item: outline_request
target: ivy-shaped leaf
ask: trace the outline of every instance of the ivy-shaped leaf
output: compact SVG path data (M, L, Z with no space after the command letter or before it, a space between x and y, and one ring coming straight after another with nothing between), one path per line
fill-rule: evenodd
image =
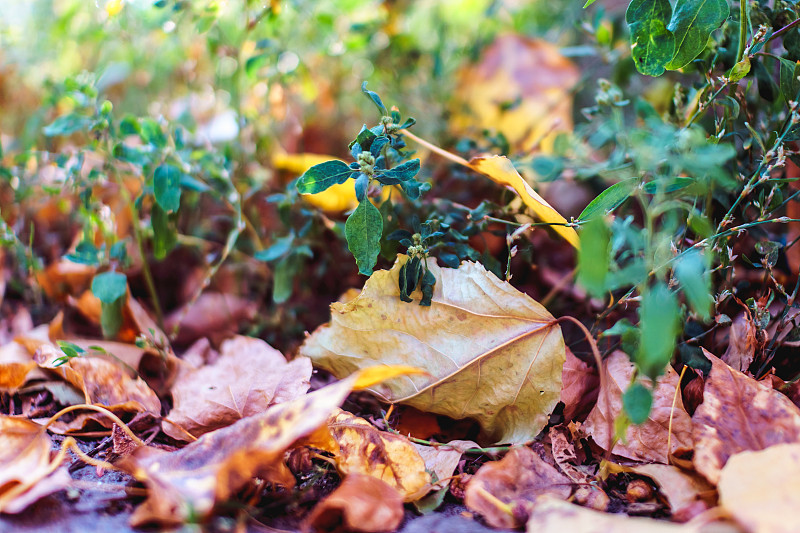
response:
M668 0L633 0L627 9L626 18L631 34L631 48L634 61L640 73L652 76L660 76L665 70L666 66L673 57L675 50L675 36L666 28L672 15L672 9Z
M315 194L323 191L336 184L344 184L354 171L345 163L339 160L331 160L311 167L301 176L297 183L297 190L302 194Z
M181 177L181 172L177 167L167 164L162 164L154 171L154 196L157 203L167 212L173 212L178 210L180 205L181 191L180 185Z
M780 89L784 99L787 103L791 100L795 100L800 92L800 81L797 80L800 75L800 62L791 61L783 58L779 58L780 62Z
M361 274L371 275L380 251L380 243L383 230L383 221L380 212L366 197L348 218L345 225L345 234L349 249L355 258Z
M673 34L675 39L674 44L675 54L665 68L675 70L684 67L697 57L705 49L711 33L722 25L728 17L730 12L727 0L677 0L673 14L667 29Z

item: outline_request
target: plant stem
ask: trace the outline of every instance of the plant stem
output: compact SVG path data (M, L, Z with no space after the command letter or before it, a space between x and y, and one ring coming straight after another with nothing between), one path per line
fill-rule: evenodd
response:
M743 59L745 47L746 47L748 19L748 0L740 0L740 26L738 47L737 56L737 63Z

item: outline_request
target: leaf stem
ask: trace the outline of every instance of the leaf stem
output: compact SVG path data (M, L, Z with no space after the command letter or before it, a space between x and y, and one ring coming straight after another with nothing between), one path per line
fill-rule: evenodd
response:
M737 56L737 63L743 60L744 52L746 46L748 21L748 4L749 0L740 0L740 26Z

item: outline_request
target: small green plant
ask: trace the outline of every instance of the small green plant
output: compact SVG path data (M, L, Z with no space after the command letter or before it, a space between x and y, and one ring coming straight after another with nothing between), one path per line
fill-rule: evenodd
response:
M300 177L297 183L297 190L303 194L315 194L323 191L335 184L342 184L352 179L359 205L348 218L345 227L345 233L349 249L355 258L361 274L371 275L380 252L383 233L383 218L379 210L370 202L370 197L377 195L383 186L399 186L409 199L414 200L431 187L414 179L420 169L420 159L410 159L411 152L407 151L401 131L415 124L413 117L401 123L401 115L395 107L389 112L376 92L367 90L365 81L361 89L376 106L381 114L380 123L370 129L365 125L348 147L355 162L348 164L338 160L333 160L313 166Z

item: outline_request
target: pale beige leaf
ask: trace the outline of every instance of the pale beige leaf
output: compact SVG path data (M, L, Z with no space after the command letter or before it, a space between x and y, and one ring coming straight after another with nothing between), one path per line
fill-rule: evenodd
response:
M404 403L423 411L446 415L458 419L471 417L480 422L486 442L522 443L531 440L545 425L560 396L562 366L566 355L560 328L544 307L484 269L480 264L465 262L457 269L440 269L432 258L428 260L428 267L436 278L432 304L429 308L399 300L398 272L407 258L401 255L391 270L375 272L366 283L362 293L351 302L331 304L331 322L317 329L301 347L299 352L338 377L346 376L361 368L374 365L408 365L425 370L428 374L412 375L390 381L371 390L385 401Z
M526 533L658 533L697 532L698 528L690 528L685 526L648 518L635 518L622 514L613 514L601 512L582 507L553 498L542 498L533 510L527 523Z
M411 501L421 498L428 490L431 480L426 470L426 464L414 446L403 436L378 430L367 421L350 413L340 410L328 421L328 427L334 439L339 444L339 452L334 455L339 471L346 475L357 473L373 476L385 482L398 491L405 501Z
M442 446L430 446L419 444L413 444L425 463L427 469L435 474L438 480L443 480L452 477L465 450L472 448L479 448L478 444L472 441L460 440L453 440Z
M761 450L777 444L800 442L800 410L785 396L769 386L733 369L712 354L704 350L704 354L711 361L712 367L705 384L702 403L693 414L695 451L693 461L695 469L715 485L719 480L720 472L730 457L739 452Z
M670 439L670 453L692 448L692 420L684 409L679 393L674 409L672 408L674 396L680 378L671 367L667 367L667 373L660 377L653 392L653 404L647 421L640 425L632 425L627 429L625 442L619 441L613 449L613 454L636 460L663 463L667 463L667 446ZM601 390L596 406L589 415L583 427L599 446L607 446L609 441L608 428L608 420L616 418L622 412L622 395L631 382L635 366L624 352L616 351L606 359L604 369L610 389L609 394ZM669 440L669 426L672 413L672 436Z
M214 364L181 373L172 388L173 408L163 426L165 433L177 440L189 439L184 430L196 437L213 430L229 425L237 420L262 412L272 405L293 399L307 392L312 369L310 360L302 357L288 363L283 355L261 339L238 336L223 342L218 360Z
M721 506L731 514L750 533L796 533L800 528L800 444L779 444L763 450L742 452L732 456L721 471L718 487Z

